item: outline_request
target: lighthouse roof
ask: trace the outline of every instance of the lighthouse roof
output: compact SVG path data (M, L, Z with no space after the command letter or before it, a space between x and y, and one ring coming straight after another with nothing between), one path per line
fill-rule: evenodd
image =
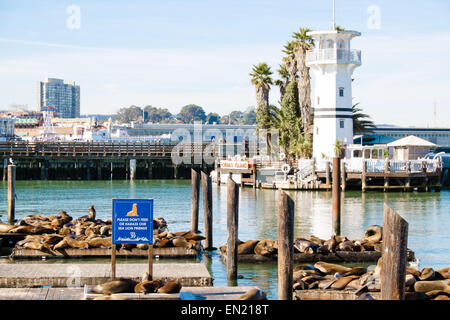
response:
M315 37L323 35L341 35L351 37L361 36L361 33L357 31L349 30L321 30L317 31L311 31L306 34L313 37Z

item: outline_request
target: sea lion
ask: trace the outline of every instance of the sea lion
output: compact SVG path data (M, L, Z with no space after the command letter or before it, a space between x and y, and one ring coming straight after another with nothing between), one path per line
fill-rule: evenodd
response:
M442 269L438 270L437 269L436 274L439 274L442 279L450 279L450 268L444 268Z
M10 230L15 228L17 226L7 224L5 223L0 223L0 232L2 233L6 233L10 231Z
M329 252L328 245L323 245L319 247L318 247L316 251L316 253L321 254L328 254Z
M89 211L88 218L92 220L95 220L96 216L96 211L94 207L94 205L92 205L89 207Z
M112 238L110 237L104 238L100 237L97 237L90 239L88 242L89 247L96 248L111 248L112 246Z
M307 264L302 264L297 266L293 269L294 273L295 271L304 270L313 270L315 269L313 265Z
M371 225L366 231L363 240L369 241L372 242L379 242L383 239L382 238L383 227L378 225Z
M417 281L420 277L420 274L418 270L410 267L406 267L406 273L409 274L407 273L414 275Z
M31 249L38 250L42 251L46 249L43 244L43 243L38 242L34 241L31 241L24 243L22 247L25 248Z
M65 236L71 233L71 229L69 227L63 226L60 230L59 228L58 234Z
M77 240L72 238L72 237L67 236L64 238L69 246L70 247L72 248L87 249L89 248L89 245L87 241L83 240Z
M186 240L192 240L199 241L204 240L207 238L205 237L193 232L189 232L183 236Z
M328 263L320 261L314 264L314 267L324 273L324 274L333 275L337 272L341 274L343 274L350 271L351 269L352 268L345 267L340 265Z
M149 245L147 244L138 244L135 246L139 249L144 250L148 250Z
M432 300L450 300L450 297L446 295L439 295Z
M9 233L17 233L34 234L53 233L54 233L54 230L50 228L43 227L37 226L33 226L30 225L26 226L18 226L10 230L9 229Z
M338 279L331 285L331 289L336 290L340 290L344 289L347 285L348 284L352 281L359 278L358 276L348 276L346 277L342 277Z
M256 240L248 240L238 245L238 250L237 248L238 254L238 255L243 254L253 254L254 252L254 248L257 244L260 241Z
M64 249L69 247L68 243L65 237L64 239L63 239L59 242L53 246L53 250L59 250Z
M335 235L334 235L330 238L331 239L324 243L328 246L328 251L332 253L334 253L336 252L336 248L338 244L337 240Z
M429 281L434 279L435 275L435 271L431 268L424 268L421 272L419 278L420 280L425 281Z
M316 252L318 247L320 247L318 245L306 239L302 238L297 238L296 240L295 238L293 245L296 250L301 253L309 253L311 254Z
M111 281L101 284L98 285L93 288L93 292L98 293L104 294L125 293L130 293L134 292L134 289L137 284L137 282L131 279L125 278L119 278L119 279Z
M439 290L446 292L450 292L450 280L437 280L433 281L417 281L414 285L414 290L417 292L425 292L425 293L430 291Z
M267 300L266 293L256 288L252 288L237 298L237 300Z
M112 235L112 226L110 225L103 225L105 226L101 226L100 230L100 234L102 235L106 235L108 236Z
M352 269L342 274L343 277L350 276L354 276L352 275L358 276L362 276L362 275L367 273L367 269L363 267L353 267L355 268L350 268Z
M267 240L262 240L258 242L254 249L254 253L257 254L264 256L269 256L276 253L277 251L277 249L275 247L275 242L271 240L269 240L265 239Z
M338 244L343 243L341 242L349 241L349 239L345 236L335 236L335 238Z
M438 296L443 295L450 296L450 292L448 292L440 290L434 290L432 291L426 292L425 295L430 299L434 299Z
M359 278L355 278L346 285L345 289L348 289L357 290L361 288L360 280Z
M335 279L331 279L320 281L318 286L319 288L320 289L325 290L330 288L334 282L335 282L339 279L333 278Z
M312 236L309 237L308 240L314 243L319 246L323 246L325 242L325 240L324 240L312 235Z
M130 251L137 246L135 245L137 244L122 244L121 247L121 249Z
M180 280L173 280L168 282L157 290L158 293L179 293L182 287L179 281Z
M162 281L160 280L147 281L149 280L145 281L142 281L135 286L134 291L136 293L156 293L158 289L162 287Z
M160 248L164 247L168 247L173 246L172 241L171 239L159 239L159 240L156 244L156 246Z
M192 246L192 244L187 241L184 237L180 236L176 236L176 237L172 239L172 242L175 247L179 247L186 248L190 249Z
M348 251L353 252L355 247L354 243L352 241L346 240L347 241L340 242L337 248L337 250L344 251Z
M416 281L416 279L414 275L412 274L406 274L405 279L405 287L413 287Z
M318 274L313 270L298 270L293 272L293 278L294 280L298 279L301 280L306 277L309 276L318 276Z

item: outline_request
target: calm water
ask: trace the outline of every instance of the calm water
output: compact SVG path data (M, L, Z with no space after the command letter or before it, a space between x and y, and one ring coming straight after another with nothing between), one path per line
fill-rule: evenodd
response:
M87 214L90 204L94 204L99 218L106 219L111 216L112 198L154 198L154 216L164 217L168 223L170 231L187 231L190 227L190 181L177 180L139 180L133 183L125 181L18 181L16 187L18 198L16 205L16 218L19 219L29 214L56 215L62 208L74 217ZM383 202L387 202L409 222L409 232L408 247L414 251L420 260L420 267L442 268L450 266L450 191L443 191L439 193L411 193L345 192L341 219L342 225L342 234L352 239L362 238L366 228L374 224L382 224ZM240 240L257 239L276 239L276 192L272 190L255 190L251 188L240 189L239 228L239 236ZM304 192L290 192L296 204L295 217L295 237L314 235L319 237L328 239L331 235L331 192L302 191ZM276 263L273 264L240 264L238 285L256 285L268 292L269 299L277 299ZM226 243L226 186L213 186L213 245L218 247ZM215 252L204 256L198 261L206 264L214 280L214 286L227 286L225 267L216 251ZM6 183L0 187L2 194L0 215L6 221ZM199 227L203 229L202 211L200 212Z

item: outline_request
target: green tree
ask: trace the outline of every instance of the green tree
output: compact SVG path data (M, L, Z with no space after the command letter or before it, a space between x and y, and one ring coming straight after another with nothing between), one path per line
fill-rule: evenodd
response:
M257 123L257 127L265 129L269 128L270 121L269 110L269 95L270 87L273 83L271 76L273 74L269 66L265 63L260 63L256 65L253 65L252 72L250 73L251 79L251 83L255 86L256 92L257 111L256 113Z
M133 105L129 107L120 108L118 112L117 111L116 119L120 122L125 123L129 123L133 121L138 121L143 119L143 111L140 107Z
M220 115L216 113L209 113L206 117L206 123L209 124L213 124L214 122L216 123L220 123L220 119L221 119Z
M206 117L205 112L202 107L194 104L191 104L184 106L179 113L178 112L177 119L178 119L184 123L194 123L194 121L202 121L202 122L206 120Z
M355 134L361 134L369 132L376 127L374 123L369 115L362 112L363 111L362 109L358 107L360 103L355 103L352 107L352 108L353 130Z
M311 86L310 79L311 79L309 71L310 68L306 66L306 52L314 47L314 42L312 37L307 34L312 30L306 28L300 28L299 32L294 32L293 36L296 45L294 51L299 73L299 102L301 110L303 131L306 132L312 132L311 102Z
M150 105L148 105L144 107L144 112L147 112L147 122L156 123L167 123L172 121L174 117L173 116L166 108L157 108Z
M247 125L254 125L256 122L256 113L254 108L250 109L243 113L242 120L242 124Z

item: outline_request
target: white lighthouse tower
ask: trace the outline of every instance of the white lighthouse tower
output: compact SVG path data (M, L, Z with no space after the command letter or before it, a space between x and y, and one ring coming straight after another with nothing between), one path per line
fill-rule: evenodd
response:
M313 31L308 33L315 41L315 48L307 52L305 64L313 70L315 77L315 87L313 101L314 112L313 157L317 160L334 157L336 141L339 140L341 145L353 144L352 98L352 74L355 68L361 65L361 51L352 49L350 44L353 37L360 36L360 32L336 30L333 19L333 30L319 31Z

